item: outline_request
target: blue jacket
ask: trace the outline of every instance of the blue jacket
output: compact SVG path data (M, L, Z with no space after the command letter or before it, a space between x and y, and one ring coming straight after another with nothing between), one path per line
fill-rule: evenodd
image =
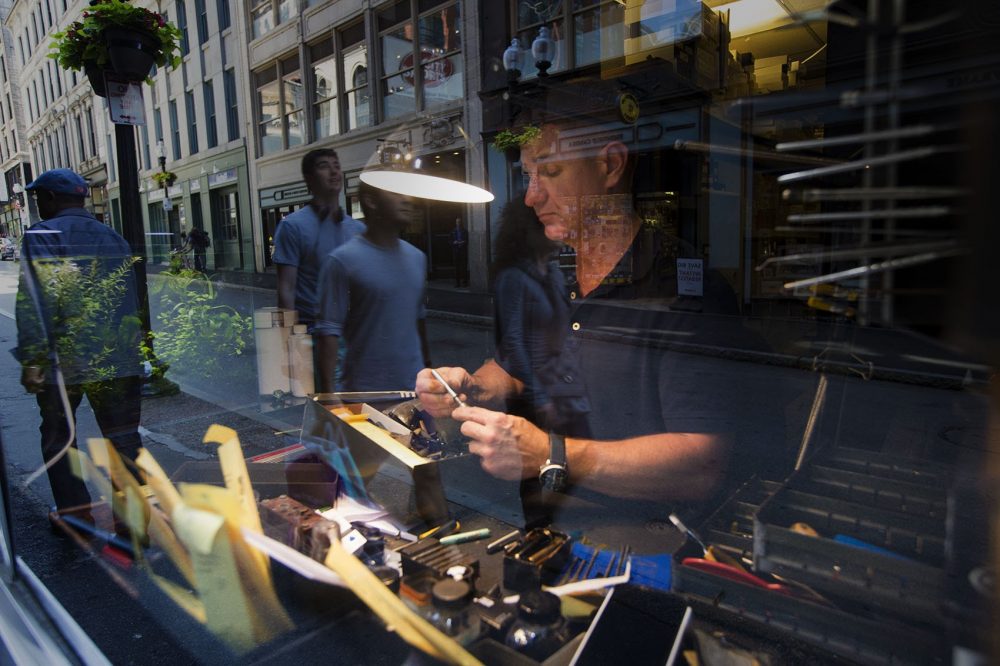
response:
M52 368L57 359L67 385L142 374L140 350L141 326L131 248L122 237L83 208L63 209L50 219L32 225L23 238L20 277L16 307L18 335L18 357L23 365L36 365L46 368L46 382L53 382Z

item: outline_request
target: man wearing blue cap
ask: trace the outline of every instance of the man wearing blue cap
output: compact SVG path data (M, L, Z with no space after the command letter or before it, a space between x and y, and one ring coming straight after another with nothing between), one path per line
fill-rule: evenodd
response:
M139 350L141 326L131 250L127 242L83 207L89 188L84 178L69 169L54 169L43 173L25 188L35 196L42 221L31 226L23 238L21 272L17 300L18 354L22 367L21 383L29 393L35 394L41 413L42 450L56 506L61 509L90 503L86 485L72 473L66 451L75 445L75 412L86 394L102 432L125 458L134 459L141 445L139 433L142 365Z

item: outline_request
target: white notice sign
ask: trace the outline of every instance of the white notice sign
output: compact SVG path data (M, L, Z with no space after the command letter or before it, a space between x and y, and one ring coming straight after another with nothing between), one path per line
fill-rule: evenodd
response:
M703 259L687 259L677 258L677 279L678 295L683 296L695 296L699 297L703 296Z
M145 125L143 100L141 83L131 81L118 77L111 73L105 72L107 96L109 102L111 121L116 124Z

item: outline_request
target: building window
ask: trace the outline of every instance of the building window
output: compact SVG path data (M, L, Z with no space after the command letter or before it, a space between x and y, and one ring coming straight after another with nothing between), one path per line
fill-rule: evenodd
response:
M181 33L181 37L180 44L182 56L189 54L188 26L185 0L176 0L175 4L177 15L177 27Z
M258 137L260 154L265 155L283 150L280 92L280 87L278 83L276 67L272 66L261 72L255 74L256 94L258 125Z
M197 116L195 108L194 90L185 92L185 109L188 126L188 133L189 152L192 156L198 152Z
M347 103L347 130L371 125L373 121L371 112L370 93L368 82L368 57L364 22L358 22L338 32L341 49L340 61L343 65L343 80L345 84L344 97Z
M230 27L231 23L229 4L229 0L217 0L217 9L220 32Z
M461 18L460 5L456 3L447 6L439 7L420 16L418 33L420 44L422 78L423 104L425 108L450 101L464 99L463 64L461 53Z
M218 146L218 137L216 111L214 96L214 86L212 81L206 81L203 85L203 98L206 123L207 147L212 148Z
M252 38L258 38L270 32L274 27L274 12L272 0L265 0L251 7L250 13L251 17L252 33Z
M176 100L170 100L168 104L168 109L171 137L171 141L173 160L179 160L182 155L181 150L180 131L178 119L177 105Z
M340 130L338 104L337 60L335 56L332 39L327 38L309 47L313 96L314 140L318 140L338 134Z
M87 128L90 141L90 155L94 156L98 155L97 140L97 136L95 131L95 127L93 113L93 107L88 107L86 112Z
M286 121L287 147L299 145L305 142L305 131L304 90L302 73L298 63L298 57L292 57L281 63L283 85L282 86L284 114Z
M302 76L296 55L255 74L256 100L256 109L258 120L258 137L260 154L266 155L304 142L303 129L304 117Z
M195 0L195 5L197 17L197 29L199 45L205 44L208 38L209 30L206 0Z
M415 25L410 13L410 2L400 1L378 13L378 22L383 69L381 83L384 113L387 119L414 113L423 108L464 97L463 71L461 53L460 9L458 3L443 3L421 12ZM421 3L421 8L432 3Z
M227 141L234 141L240 137L239 125L238 100L235 78L235 74L233 69L228 69L223 72L224 91L226 110L227 132Z
M625 7L614 0L575 0L571 4L568 21L563 0L542 0L532 3L518 3L515 13L515 33L526 51L522 71L524 78L538 75L529 48L542 27L547 27L555 47L553 60L548 71L553 72L607 61L624 56L625 24Z
M154 128L154 137L157 142L162 142L164 138L162 119L162 113L160 108L154 108L153 112Z
M149 138L148 125L143 123L140 127L140 131L142 142L142 154L143 166L142 168L147 170L151 168L151 162Z

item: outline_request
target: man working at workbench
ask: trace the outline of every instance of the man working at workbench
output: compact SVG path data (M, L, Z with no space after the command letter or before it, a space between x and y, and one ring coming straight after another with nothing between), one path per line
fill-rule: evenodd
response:
M626 145L615 139L571 153L560 151L560 146L571 145L574 129L544 125L541 139L522 148L523 169L530 178L525 198L545 227L546 237L572 246L577 252L576 274L569 279L571 310L569 344L579 345L583 374L593 393L593 439L563 438L503 411L507 400L524 387L496 361L489 361L472 374L459 367L438 368L441 375L470 405L460 407L428 369L417 374L416 390L423 406L436 416L449 415L462 422L461 432L471 439L469 451L480 457L483 470L503 480L539 479L544 487L587 497L596 496L616 510L647 502L702 502L718 490L727 470L737 419L726 391L741 390L722 360L664 350L669 333L690 335L695 326L690 313L671 312L667 306L677 300L676 276L662 235L644 227L631 198L633 161ZM731 313L729 302L705 298L703 307Z

